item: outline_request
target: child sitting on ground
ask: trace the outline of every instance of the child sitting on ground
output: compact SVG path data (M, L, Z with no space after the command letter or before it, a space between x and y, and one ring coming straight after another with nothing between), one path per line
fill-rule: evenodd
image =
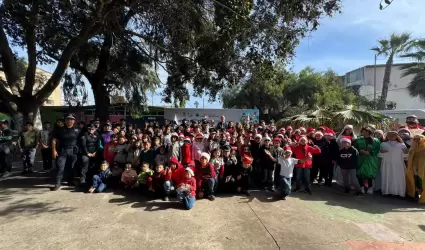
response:
M106 188L106 184L108 183L111 173L109 167L109 165L107 161L103 161L100 166L100 170L99 173L93 176L93 182L92 186L88 191L89 193L93 193L94 191L101 192Z
M186 168L185 171L185 175L182 181L177 190L177 196L179 200L183 203L185 209L189 210L193 208L196 198L195 199L196 193L196 181L194 177L194 173L192 169L190 168Z
M205 194L207 196L209 200L213 201L215 200L214 191L216 176L216 174L215 169L213 165L209 163L210 157L211 156L207 153L205 152L200 154L200 157L199 162L196 167L197 184L198 196L199 198L203 198Z
M239 166L236 179L237 179L237 192L243 192L248 196L250 196L249 190L250 182L250 174L252 171L252 167L251 165L253 161L252 157L246 154L245 154L242 159L242 166Z
M290 195L291 191L291 179L293 175L293 171L296 164L302 163L312 158L310 156L302 160L299 160L295 158L291 158L292 152L290 147L285 147L283 154L278 156L278 162L280 166L280 188L282 192L282 199L286 201L286 197Z
M141 191L141 192L146 194L149 192L147 191L152 191L152 180L153 172L150 168L150 164L146 162L144 162L141 167L141 171L138 176L136 185Z
M126 163L126 167L124 171L121 176L121 181L124 185L125 188L132 187L134 186L137 180L137 172L133 169L132 168L132 164L128 163L127 165Z

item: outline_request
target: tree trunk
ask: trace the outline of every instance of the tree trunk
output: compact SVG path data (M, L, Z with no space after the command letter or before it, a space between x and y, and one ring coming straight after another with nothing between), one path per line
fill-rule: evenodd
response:
M102 122L106 122L109 118L109 114L110 100L109 94L101 79L95 79L92 83L94 97L96 109L95 107L95 118L100 118L98 119ZM96 80L100 81L102 82L97 82Z
M386 104L389 87L390 81L391 72L393 63L393 54L390 54L388 59L386 63L384 76L383 81L381 96L381 97L378 104L378 109L381 110L385 110L386 108Z
M42 123L40 113L40 109L41 105L37 105L34 101L29 101L25 98L19 98L15 105L8 107L9 114L10 114L14 121L15 126L14 129L21 132L26 122L33 122L35 129L42 129Z

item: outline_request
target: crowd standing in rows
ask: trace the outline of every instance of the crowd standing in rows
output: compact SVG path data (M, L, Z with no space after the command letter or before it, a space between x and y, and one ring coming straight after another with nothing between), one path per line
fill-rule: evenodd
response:
M0 121L0 173L4 179L11 174L13 148L16 143L22 155L23 175L33 172L36 149L41 149L44 170L50 170L55 159L56 177L52 191L59 190L64 180L69 185L74 185L75 174L79 179L78 186L85 188L89 193L102 192L107 188L120 188L131 189L150 198L161 198L168 201L170 196L176 196L186 209L192 209L196 199L206 198L214 202L216 193L243 193L250 196L249 188L256 186L274 192L278 189L278 198L285 199L293 192L304 191L312 196L311 184L331 187L334 179L345 188L347 195L353 188L357 197L364 193L371 194L380 190L383 195L406 196L425 204L422 184L425 176L425 138L422 134L411 135L412 130L423 129L414 115L407 118L407 126L386 133L371 126L361 128L359 137L355 134L353 126L347 124L337 136L333 129L323 126L316 129L300 127L294 130L291 126L277 128L273 123L266 125L263 120L256 124L245 122L226 122L224 115L217 124L213 120L189 121L183 120L181 125L165 121L164 127L154 123L147 123L141 128L126 124L125 119L113 124L107 121L102 127L98 119L86 124L82 122L75 123L75 117L70 113L62 119L58 119L52 129L49 122L45 122L41 131L35 130L32 123L27 123L23 132L18 135L8 128L8 121Z

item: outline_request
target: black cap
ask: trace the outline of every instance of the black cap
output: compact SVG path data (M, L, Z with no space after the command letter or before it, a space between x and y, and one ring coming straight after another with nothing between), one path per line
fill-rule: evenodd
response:
M231 151L231 146L229 145L225 145L220 148L224 151Z
M72 113L68 114L65 116L65 119L68 119L75 120L75 118L74 114L70 114Z
M91 123L87 125L87 129L96 129L96 126L93 124Z
M210 128L209 131L209 133L217 133L216 129L212 128Z

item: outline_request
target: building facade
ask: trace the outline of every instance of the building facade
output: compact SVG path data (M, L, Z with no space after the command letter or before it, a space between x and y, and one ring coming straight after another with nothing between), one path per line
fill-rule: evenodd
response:
M374 92L376 88L376 99L381 96L383 81L385 70L385 64L381 64L379 65L367 65L358 69L349 72L345 74L344 85L347 88L352 88L360 95L365 97L370 100L374 100ZM402 70L399 68L404 64L394 64L392 68L388 93L387 100L396 103L396 110L421 109L425 109L425 102L419 98L410 96L407 88L413 76L402 77ZM375 66L376 68L376 79L375 76ZM376 87L375 86L375 79L376 81Z
M38 68L37 67L36 74L36 83L33 90L33 94L35 94L47 81L51 76L52 75L51 73ZM43 106L61 106L62 104L62 89L60 84L52 93L44 104ZM5 79L5 77L4 72L0 71L0 77L1 79ZM24 83L22 81L22 88Z

